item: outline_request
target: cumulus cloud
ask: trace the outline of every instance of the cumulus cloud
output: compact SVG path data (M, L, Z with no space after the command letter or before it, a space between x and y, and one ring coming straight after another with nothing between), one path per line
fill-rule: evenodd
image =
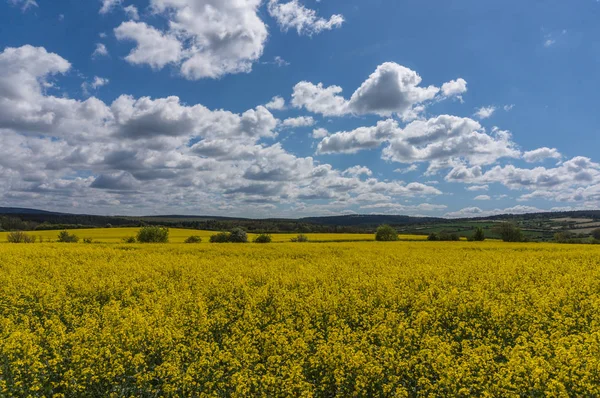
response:
M278 0L269 0L267 8L270 16L274 18L283 31L287 31L290 29L295 29L299 35L311 35L320 33L325 30L331 30L335 28L341 27L344 22L344 16L337 14L333 15L328 19L318 17L316 11L308 8L298 2L298 0L294 0L283 3Z
M274 96L271 101L265 105L266 108L272 110L284 110L285 108L285 99L279 96Z
M122 2L122 0L100 0L102 1L102 5L99 11L100 14L106 14L108 13L118 6L120 6Z
M303 127L312 126L315 124L315 120L312 117L308 116L298 116L300 117L289 118L285 119L282 123L283 128L296 128Z
M324 128L315 128L312 133L312 137L315 139L321 139L327 137L329 134L328 130Z
M467 92L467 83L465 79L459 78L460 79L453 80L443 84L441 88L442 93L446 97L458 97L462 102L462 97L461 95Z
M560 160L562 159L562 155L557 149L553 148L542 147L535 150L525 152L523 155L523 159L529 163L533 163L540 162L547 159L553 159Z
M0 53L0 134L3 144L0 148L0 197L6 201L17 201L22 205L33 205L43 197L46 208L70 210L74 200L83 211L119 211L135 213L135 209L162 209L231 214L231 208L248 210L248 204L261 204L250 215L268 215L283 208L306 208L306 203L325 198L340 212L374 199L394 201L406 198L440 195L442 191L425 184L381 181L369 175L366 169L337 170L328 164L318 164L310 157L300 157L286 151L279 143L269 141L277 136L277 128L282 124L264 105L239 113L209 109L201 104L191 105L183 104L178 97L155 98L120 95L109 105L93 97L83 101L47 94L58 83L56 78L70 70L70 62L42 48L26 46L19 48L8 48ZM83 173L89 177L76 177Z
M108 51L106 47L103 43L97 43L94 51L92 54L92 58L96 58L100 57L107 56L109 55Z
M84 94L88 94L90 90L91 89L95 90L99 88L108 84L109 83L109 79L96 76L95 76L93 80L90 82L86 82L82 83L82 89L84 93Z
M258 10L262 0L251 0L240 2L236 0L213 0L200 2L193 0L151 0L150 9L156 16L166 18L168 28L162 29L139 22L124 22L115 31L118 38L132 40L137 43L136 48L125 58L132 64L147 64L156 69L160 69L171 63L176 64L179 68L181 75L190 80L196 80L204 78L218 78L227 74L246 73L250 71L253 63L261 57L268 34L267 27L259 17Z
M440 88L433 86L421 87L422 78L415 71L395 63L389 62L379 65L376 70L353 94L348 101L341 94L343 90L338 86L325 87L322 83L315 84L304 81L296 84L292 97L292 105L298 108L304 108L314 113L319 113L325 116L341 116L349 114L359 115L374 114L381 116L391 116L395 114L406 120L415 119L424 109L424 104L434 99L440 92ZM461 79L446 84L446 92L453 95L459 92L463 92L459 86L464 82L466 91L466 82Z
M365 166L361 166L357 165L358 166L354 166L347 169L343 172L343 175L358 176L364 175L369 176L373 174L371 170Z
M137 45L125 58L130 64L147 64L155 69L160 69L168 64L177 62L181 59L182 53L182 49L181 44L175 36L168 34L164 34L160 31L142 22L129 21L123 23L115 29L115 34L118 40L130 40L135 41Z
M139 18L139 12L137 7L133 5L129 5L123 8L123 9L128 17L133 20L138 20Z
M472 185L474 186L469 186L465 188L468 191L485 191L489 190L489 185Z
M513 207L503 209L483 210L478 207L472 207L464 208L458 211L446 213L444 217L453 218L480 218L504 214L512 214L516 215L520 214L524 214L541 213L545 211L535 207L518 205Z
M494 114L496 110L496 106L489 106L485 107L482 107L477 110L474 115L476 117L480 119L481 120L486 119L490 117Z
M376 126L372 127L361 127L351 131L335 133L326 137L318 144L317 153L322 154L340 153L351 154L356 153L361 150L371 149L379 147L382 143L391 138L394 134L398 134L400 130L396 121L389 119L387 120L378 122Z
M479 195L475 197L474 200L483 201L487 201L491 200L491 197L488 195Z

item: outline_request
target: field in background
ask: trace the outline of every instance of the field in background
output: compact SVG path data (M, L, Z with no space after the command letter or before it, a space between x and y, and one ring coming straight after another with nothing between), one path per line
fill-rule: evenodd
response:
M99 243L122 243L124 238L135 236L140 228L99 228L95 229L77 229L68 231L78 236L82 240L85 238L90 238ZM374 234L314 234L308 233L307 235L310 241L316 242L339 241L374 241ZM185 239L193 235L200 236L205 244L208 242L211 235L217 234L217 231L207 231L170 228L169 239L171 243L183 243ZM59 231L38 231L26 232L34 237L42 237L45 242L50 241L56 241ZM273 242L288 242L298 234L272 234ZM422 235L400 235L400 240L426 240L427 237ZM0 242L6 242L8 233L0 233ZM254 234L248 234L250 242L256 235Z
M359 242L351 243L244 245L174 245L0 244L0 396L76 396L110 391L116 396L564 396L600 396L600 251L595 246L452 242ZM94 231L111 235L114 231Z

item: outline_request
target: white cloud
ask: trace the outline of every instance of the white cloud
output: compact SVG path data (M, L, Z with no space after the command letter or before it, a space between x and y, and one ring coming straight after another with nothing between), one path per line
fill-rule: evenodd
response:
M489 106L487 107L482 107L477 110L474 115L475 116L481 120L486 119L490 117L494 114L496 110L496 106Z
M163 56L157 61L156 49L150 45L143 45L138 42L135 58L138 63L148 63L157 68L163 67L170 62L177 62L181 73L186 79L195 80L206 78L218 78L228 74L250 72L253 63L261 57L268 34L266 24L259 18L258 11L262 0L222 0L218 1L174 0L151 0L151 9L156 15L166 18L168 28L162 31L149 25L142 36L146 38L149 30L156 32L152 36L162 41L162 52L166 51L168 56ZM132 39L138 40L141 33L137 33ZM173 41L178 41L177 46Z
M282 124L283 128L294 128L311 126L315 124L315 120L312 117L308 116L299 116L301 117L289 118L284 120Z
M90 82L86 82L82 83L82 88L83 92L87 95L88 94L90 89L96 90L101 87L106 85L109 83L109 79L96 76L95 76L93 80Z
M508 112L512 110L513 109L515 105L513 104L506 104L508 105L504 105L503 110L504 108L504 111Z
M92 54L92 58L96 58L100 57L107 56L109 55L108 51L106 47L103 43L97 43L94 51Z
M461 95L467 92L467 83L465 79L459 78L460 79L453 80L443 84L441 88L442 94L447 97L452 97L456 96L458 98L462 101Z
M312 137L315 139L321 139L328 136L329 134L328 130L324 128L317 128L313 130Z
M525 152L523 155L523 159L529 163L533 163L540 162L546 159L553 159L560 160L562 159L562 155L557 149L553 148L542 147L535 150Z
M358 166L354 166L347 169L343 172L343 175L348 175L357 177L363 175L367 176L371 176L373 174L371 170L368 168L364 166L360 166L356 165Z
M122 0L100 0L102 1L102 5L99 12L101 14L106 14L113 10L115 7L119 6L122 2Z
M479 195L474 198L474 200L483 201L487 201L491 200L491 197L488 195Z
M285 99L279 96L274 96L271 101L265 105L266 108L272 110L284 110L285 108Z
M318 144L317 151L318 154L324 154L339 153L352 154L362 150L377 148L384 142L400 131L396 121L390 119L378 122L376 126L372 127L361 127L352 131L335 133L326 137Z
M36 1L34 0L8 0L9 3L13 5L20 6L23 11L25 11L33 7L39 7Z
M348 101L341 94L343 90L338 86L325 87L322 83L315 84L304 81L296 84L292 97L292 105L298 108L305 108L314 113L319 113L325 116L341 116L350 114L359 115L374 114L382 116L391 116L395 114L406 120L412 120L418 117L420 113L424 111L426 103L433 100L441 90L436 86L421 87L422 78L415 72L405 67L395 63L388 62L378 66L376 70L353 94ZM457 92L461 90L453 88L458 81L448 82L446 87L448 92Z
M305 203L326 198L330 203L323 206L323 211L345 212L365 201L386 199L391 201L442 194L438 189L421 183L383 182L368 176L367 170L340 171L327 164L318 164L310 157L300 157L288 152L278 143L266 142L277 136L277 128L281 123L263 105L239 114L221 110L211 110L199 104L186 106L176 97L159 98L120 96L109 105L93 97L83 101L49 95L47 91L56 76L69 72L70 64L65 59L42 48L26 46L17 49L9 48L0 53L0 137L0 198L3 202L34 206L42 200L46 208L72 211L75 201L81 211L108 212L121 211L135 214L137 208L144 212L158 210L233 215L232 209L239 209L240 215L265 216L280 213L282 208L320 210ZM92 176L73 178L83 172Z
M130 64L147 64L156 69L160 69L168 64L177 62L181 59L182 53L181 43L176 37L168 34L164 34L158 30L142 22L136 22L130 21L123 23L115 29L115 34L118 40L131 40L135 41L137 45L125 58Z
M291 64L288 62L280 56L275 56L274 59L273 63L279 67L289 66Z
M418 167L415 163L407 168L403 169L395 169L394 172L402 174L407 174L418 170Z
M139 20L139 12L136 6L133 5L129 5L123 8L123 9L126 14L130 19L135 20Z
M269 13L277 22L283 31L287 31L290 29L295 29L299 35L311 35L320 33L325 30L331 30L342 26L344 20L343 16L338 14L332 15L328 20L317 16L316 11L305 7L296 0L292 0L282 4L279 0L269 0L267 8Z
M544 47L548 48L549 47L550 47L556 43L556 40L551 38L549 38L544 41Z
M489 185L472 185L474 186L469 186L465 188L468 191L473 191L471 192L478 191L488 191L489 189Z
M521 214L540 213L545 211L534 207L517 205L519 206L516 206L504 209L483 210L478 207L472 207L464 208L458 211L446 213L444 217L453 218L480 218L503 214Z

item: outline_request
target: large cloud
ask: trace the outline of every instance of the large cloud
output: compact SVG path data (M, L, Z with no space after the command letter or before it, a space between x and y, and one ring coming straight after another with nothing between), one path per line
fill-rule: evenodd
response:
M316 11L308 8L300 4L297 0L293 0L282 4L279 0L269 0L268 5L268 12L278 23L282 30L286 31L290 29L295 29L299 35L303 34L310 35L319 33L325 30L330 30L339 27L343 24L344 20L343 16L338 14L332 16L328 19L318 17Z
M310 111L328 116L341 116L349 114L359 115L372 114L383 116L390 116L395 114L406 120L414 119L424 108L424 104L432 100L437 96L441 99L461 94L466 91L466 82L462 79L446 83L442 96L438 96L440 88L433 86L421 87L422 78L414 71L396 63L388 62L378 66L376 70L353 94L348 101L341 94L343 89L338 86L324 87L322 83L316 84L304 81L296 84L292 97L292 105L298 108L305 108Z
M438 189L420 183L383 182L374 178L362 179L363 170L340 172L330 165L317 163L310 157L300 157L286 151L281 144L272 142L281 123L264 105L239 113L209 109L201 104L185 105L176 97L156 98L121 95L109 105L93 97L83 101L50 95L49 91L58 84L51 79L70 70L70 63L64 59L41 48L26 46L16 49L10 48L0 53L0 134L3 144L0 148L0 194L5 200L23 205L40 206L39 198L44 197L44 207L73 211L76 206L82 211L114 211L133 212L137 209L156 209L231 214L232 205L241 214L258 216L272 214L275 208L301 206L307 202L324 198L337 202L337 206L356 206L374 194L394 200L405 197L420 197L441 194ZM287 125L310 124L311 118L289 119ZM248 203L257 204L256 213L246 212Z

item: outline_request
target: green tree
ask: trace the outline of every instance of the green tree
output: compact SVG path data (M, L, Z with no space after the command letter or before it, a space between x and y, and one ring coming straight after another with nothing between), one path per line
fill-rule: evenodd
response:
M189 244L194 244L201 243L202 241L201 237L197 236L190 236L183 242Z
M59 233L58 238L58 242L65 243L76 243L80 240L79 239L75 234L70 234L68 231L64 230Z
M592 231L592 237L596 240L600 240L600 229L594 229L596 230Z
M164 227L152 226L146 226L141 228L137 235L137 241L141 243L167 243L169 239L169 229Z
M472 240L475 241L485 241L485 233L482 227L477 227L472 237Z
M388 225L382 225L377 228L377 229L375 237L376 241L398 241L399 239L397 231L392 227Z
M254 239L254 243L270 243L272 242L272 238L271 235L267 234L260 234Z
M500 224L498 232L504 242L521 242L524 240L524 236L522 230L514 224L507 222Z
M220 232L220 233L212 235L210 238L210 243L227 243L229 242L230 234L227 232Z
M247 232L240 228L235 228L230 232L229 237L229 241L233 243L244 243L248 242Z

